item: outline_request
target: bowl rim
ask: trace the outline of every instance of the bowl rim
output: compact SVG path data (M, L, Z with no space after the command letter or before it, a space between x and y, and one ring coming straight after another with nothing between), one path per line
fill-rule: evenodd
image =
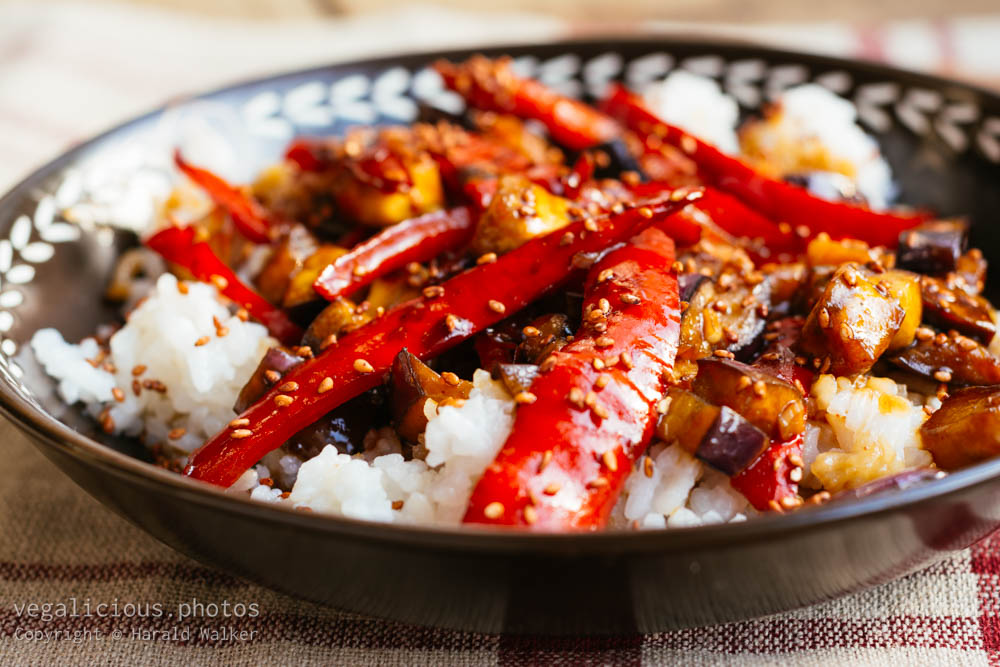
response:
M432 548L444 545L473 552L510 552L558 555L690 552L724 544L758 542L787 534L829 529L846 521L871 519L934 502L1000 478L1000 458L980 463L919 486L857 500L804 508L787 515L765 515L743 522L660 530L616 530L581 533L538 533L472 526L444 527L391 524L302 511L256 501L166 470L116 450L78 432L15 392L6 378L0 379L0 413L34 440L113 475L230 514L252 515L262 522L278 522L313 531L373 541ZM67 166L119 135L124 135L174 106L239 91L245 88L334 71L391 66L403 60L463 57L473 53L530 55L542 51L565 49L607 50L648 46L652 52L673 47L749 51L764 57L882 76L891 81L964 91L1000 110L1000 94L979 85L868 61L775 48L752 41L708 35L666 33L610 34L529 44L522 43L441 50L416 50L371 58L351 59L245 79L197 93L172 96L167 103L117 124L66 151L34 170L0 197L0 216L31 194L32 190Z

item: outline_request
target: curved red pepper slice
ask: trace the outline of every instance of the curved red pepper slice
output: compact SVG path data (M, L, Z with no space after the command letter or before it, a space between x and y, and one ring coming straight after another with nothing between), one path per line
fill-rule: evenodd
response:
M657 414L655 406L665 388L664 372L672 368L678 344L680 313L677 278L673 270L674 244L668 235L656 227L642 231L624 246L611 251L591 269L587 280L584 313L599 307L603 298L610 305L603 332L584 324L573 342L550 356L545 365L554 364L531 384L534 402L519 405L512 433L475 488L464 519L468 523L517 526L546 531L593 530L603 526L637 458L642 454L653 433Z
M698 165L702 176L707 182L735 196L771 220L788 224L794 229L801 228L803 239L824 232L835 238L856 238L872 245L895 247L900 233L918 224L928 216L921 214L905 214L876 212L864 207L821 199L801 187L764 176L743 162L726 154L678 128L664 122L646 108L641 98L619 85L615 85L601 106L609 114L642 137L655 135L665 142L681 149Z
M786 507L781 502L787 498L798 504L798 483L791 480L790 476L791 470L798 467L788 459L797 457L800 463L803 444L803 434L799 434L785 442L774 442L748 467L730 478L731 486L745 496L750 503L759 511L780 511Z
M232 218L237 229L249 240L255 243L268 243L272 240L270 231L271 225L267 212L257 201L212 172L192 165L184 160L179 150L175 150L174 160L178 168L190 179L205 190L216 204L226 210Z
M478 265L442 283L443 293L425 296L399 305L367 324L349 332L315 358L300 365L286 375L282 386L296 385L290 406L274 403L281 390L275 388L241 414L248 426L225 428L192 455L184 474L221 486L229 486L264 455L278 447L296 433L347 400L379 384L403 347L421 359L431 358L506 317L569 280L578 271L575 255L600 251L633 235L636 231L666 217L701 195L699 191L678 191L660 201L610 217L580 221L530 241L490 263Z
M242 282L232 269L216 256L208 243L197 239L197 232L193 226L183 227L172 226L157 232L144 243L168 261L188 269L197 280L216 284L221 293L247 310L252 317L266 326L272 335L287 344L296 344L301 340L302 330L289 319L286 314Z
M473 107L537 120L544 124L553 138L562 145L573 150L581 150L605 143L621 132L616 122L596 109L580 101L557 93L537 81L519 77L511 69L509 59L490 60L482 56L476 56L461 64L439 61L433 67L442 77L446 85L464 98Z
M468 207L433 212L386 228L340 257L325 268L313 285L318 294L331 301L350 294L367 285L376 279L410 263L427 261L448 250L462 247L470 240L475 227L474 219Z

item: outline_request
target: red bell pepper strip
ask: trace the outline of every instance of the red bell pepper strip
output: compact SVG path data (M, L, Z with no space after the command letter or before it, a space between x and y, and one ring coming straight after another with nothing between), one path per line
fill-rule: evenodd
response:
M631 236L640 229L666 217L700 195L700 191L677 191L669 198L610 217L580 221L530 241L492 262L478 265L445 281L437 293L430 293L390 309L384 315L344 335L339 341L285 375L282 387L298 386L284 394L276 387L239 416L248 420L246 427L230 427L217 434L191 456L184 474L227 488L264 455L282 445L288 438L346 401L380 384L398 354L404 347L420 359L430 359L515 312L572 278L578 270L577 254L598 252Z
M623 246L611 251L590 270L585 287L584 313L592 312L604 298L611 306L599 331L591 324L582 325L573 342L549 356L530 390L535 400L519 405L512 431L493 464L489 466L473 491L464 522L514 526L543 531L594 530L603 526L634 464L652 437L657 416L656 405L667 385L664 373L672 368L679 340L680 310L673 241L659 227L642 231Z
M462 247L470 240L475 227L474 219L468 207L458 208L434 212L396 224L383 230L338 258L324 269L313 285L318 294L331 301L350 294L367 285L376 279L410 263L427 261L448 250Z
M798 502L798 483L791 480L790 471L798 466L792 463L789 459L796 459L800 464L803 444L803 434L798 434L786 442L774 442L748 467L730 478L731 486L745 496L750 503L759 511L778 510L794 507ZM787 507L781 503L789 503ZM783 500L790 497L791 501Z
M784 229L731 195L716 188L706 187L704 196L695 204L685 209L679 216L696 218L699 211L721 230L731 236L734 243L747 249L761 263L769 261L790 260L805 249L805 241L790 229ZM651 182L629 187L632 194L638 197L659 196L662 191L674 189L667 184Z
M179 150L175 150L174 160L178 168L190 179L205 190L216 204L226 210L232 218L237 229L249 240L255 243L269 243L271 239L271 224L268 214L260 204L253 198L210 171L192 165L184 160Z
M646 108L641 98L616 84L601 106L605 111L631 130L643 137L655 135L665 142L681 149L698 165L702 176L707 182L733 195L771 220L790 225L793 230L801 231L803 237L811 237L824 231L834 238L855 238L873 245L896 247L899 233L918 224L928 216L921 214L879 213L864 207L821 199L801 187L762 175L753 168L674 126L667 124Z
M573 150L581 150L602 144L617 136L620 132L616 122L604 114L583 102L559 94L536 81L519 77L511 69L509 59L490 60L482 56L476 56L458 65L445 61L438 61L434 66L447 86L459 94L473 107L537 120L544 124L553 138L562 145Z
M206 241L198 240L196 230L193 226L183 227L172 226L157 232L144 243L169 262L182 266L192 273L197 280L216 284L221 293L248 311L253 318L264 324L272 335L287 344L296 344L301 340L302 330L290 320L283 311L270 303L244 283L213 251Z

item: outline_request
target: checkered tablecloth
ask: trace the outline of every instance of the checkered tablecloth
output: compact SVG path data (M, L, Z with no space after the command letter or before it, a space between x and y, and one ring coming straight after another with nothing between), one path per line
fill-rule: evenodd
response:
M762 664L825 665L844 663L923 665L1000 663L1000 537L987 540L924 571L870 591L807 609L753 621L649 635L611 638L532 638L458 633L396 624L329 610L281 596L181 557L102 507L73 485L9 425L0 424L0 442L5 454L0 493L0 664L259 663L438 664ZM0 4L0 185L2 189L73 142L174 95L257 74L380 52L513 41L542 41L584 32L594 27L529 16L493 15L485 19L474 14L417 9L388 15L285 24L220 21L109 6ZM991 17L958 17L945 22L904 22L864 28L840 24L811 25L717 26L717 31L848 55L863 55L1000 84L1000 15ZM88 603L174 610L180 605L256 605L258 616L235 621L194 617L182 624L130 614L112 618L49 616L34 605L75 603L79 612ZM151 631L180 632L186 628L191 638L181 642L152 639ZM212 638L224 626L253 634L248 640ZM643 26L637 30L685 26Z

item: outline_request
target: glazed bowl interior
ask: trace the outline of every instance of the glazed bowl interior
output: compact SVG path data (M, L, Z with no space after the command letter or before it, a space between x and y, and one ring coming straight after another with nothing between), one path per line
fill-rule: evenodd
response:
M215 564L225 563L224 548L207 549L192 537L173 539L142 516L124 511L114 489L126 482L151 494L291 531L306 531L316 539L355 539L402 547L573 558L722 550L894 513L911 511L973 488L993 488L1000 473L1000 461L988 462L913 490L730 525L664 531L570 535L525 535L486 530L426 529L365 523L336 517L305 515L231 496L152 466L145 449L132 440L106 437L81 409L61 403L53 384L32 358L26 342L39 327L57 327L68 340L78 340L121 315L102 295L118 255L138 241L134 231L152 216L151 201L165 195L176 178L170 159L174 146L236 181L244 181L278 158L291 136L336 134L355 124L412 122L419 102L459 111L460 103L426 67L438 57L462 59L474 51L403 56L323 67L246 83L182 101L125 124L65 154L26 179L0 200L0 396L3 410L53 458L98 497L168 543ZM743 116L756 113L786 87L814 81L853 101L863 127L876 137L892 169L901 204L930 209L944 216L964 215L972 222L971 244L982 249L988 259L1000 261L1000 228L993 223L1000 208L1000 98L986 90L878 66L736 44L666 38L646 41L605 40L477 50L490 55L511 54L521 70L569 94L598 96L612 79L640 85L678 68L712 77L740 102ZM929 560L923 556L860 580L857 576L826 596L893 576ZM235 565L240 572L296 594L340 605L341 598L257 577L245 563ZM981 516L953 543L957 549L995 525L994 516ZM758 606L740 616L804 603L820 598L806 595L794 602ZM1000 281L990 280L986 292L992 299L1000 295ZM735 614L718 613L688 620L727 618ZM358 604L357 609L379 612L373 606ZM406 616L387 607L389 616Z

